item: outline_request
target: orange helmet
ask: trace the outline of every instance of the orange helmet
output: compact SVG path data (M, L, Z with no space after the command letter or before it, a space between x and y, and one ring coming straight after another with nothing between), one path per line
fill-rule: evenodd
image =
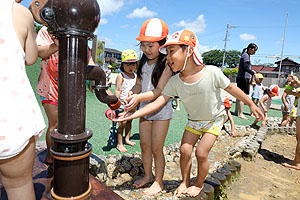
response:
M193 47L193 57L197 65L201 65L204 66L200 52L198 39L196 35L191 31L187 30L180 30L182 31L177 31L170 36L168 38L166 42L163 46L160 47L159 51L164 54L166 54L166 46L171 45L186 45L191 47L192 49Z
M165 38L167 38L168 33L168 29L167 25L163 20L156 18L152 18L144 22L140 30L140 34L136 39L140 41L155 42L159 41Z

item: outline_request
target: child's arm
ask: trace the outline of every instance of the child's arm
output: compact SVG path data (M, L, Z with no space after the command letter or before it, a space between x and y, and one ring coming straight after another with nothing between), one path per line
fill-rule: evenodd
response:
M268 99L268 95L266 94L264 95L262 95L264 96L260 99L259 104L264 112L265 113L269 112L268 111L264 105L264 101L265 103Z
M286 91L284 91L282 96L281 99L283 103L284 107L284 110L287 111L288 110L288 106L286 101L286 97L287 95Z
M116 86L115 91L114 93L117 98L120 98L121 90L122 89L123 77L121 73L120 72L117 76L116 81Z
M295 90L286 90L285 88L284 92L290 95L293 95L299 98L300 96L300 91L299 90L293 91Z
M254 86L256 85L256 74L255 74L253 75L252 76L250 82L251 85Z
M235 84L230 83L228 87L224 89L226 90L225 91L229 93L235 97L236 98L248 105L250 109L253 114L258 120L259 122L264 117L263 113L261 111L253 102L241 89L234 85Z
M25 54L25 64L27 65L31 65L35 63L36 62L38 53L35 38L34 27L34 23L32 15L28 9L21 5L17 3L14 3L13 8L13 20L17 36L20 42L20 43L24 50Z
M136 80L136 82L132 89L131 88L130 94L139 94L141 91L141 78L137 77Z
M172 75L172 72L168 66L166 66L159 80L157 87L151 91L145 92L146 93L141 93L137 95L133 95L131 98L127 98L128 105L127 103L126 108L126 109L130 110L134 108L139 102L147 101L155 99L159 96L167 83L169 79Z
M124 112L120 114L118 118L114 119L112 120L117 122L130 120L142 117L146 115L148 115L158 110L167 103L170 98L171 97L161 94L155 101L149 104L135 112Z
M48 32L45 32L45 34L48 34L50 36L54 43L53 43L50 45L43 46L39 45L38 46L38 56L41 58L46 59L59 50L59 43L58 39L57 39L52 35Z

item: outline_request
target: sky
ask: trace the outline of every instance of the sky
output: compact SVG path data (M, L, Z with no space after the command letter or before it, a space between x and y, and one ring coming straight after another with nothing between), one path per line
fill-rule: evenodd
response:
M275 56L280 57L283 51L282 57L289 57L300 64L300 13L299 15L300 4L300 0L190 0L188 1L182 0L98 0L101 12L101 16L100 23L95 32L98 40L105 41L105 47L112 48L122 51L129 48L136 50L140 55L139 43L136 39L140 32L140 28L144 21L154 17L159 18L166 22L169 28L169 35L178 30L187 29L191 30L197 34L200 45L201 52L203 52L215 49L222 50L224 49L226 31L227 24L229 24L227 46L226 50L236 50L240 51L252 42L258 44L258 50L255 55L251 56L251 60L252 64L274 63L276 60ZM22 4L27 8L31 2L30 0L23 0ZM284 38L285 26L286 25L286 33ZM272 59L266 56L274 56Z

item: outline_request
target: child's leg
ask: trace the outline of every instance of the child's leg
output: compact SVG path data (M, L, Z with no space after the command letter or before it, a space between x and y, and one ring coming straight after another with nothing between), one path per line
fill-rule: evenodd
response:
M290 115L289 122L289 126L292 126L295 120L293 116L292 118Z
M244 102L243 101L239 101L239 106L240 112L238 113L238 117L248 120L248 118L244 115L243 110L244 106Z
M297 115L296 122L296 138L297 142L296 147L295 157L293 161L285 163L283 163L283 166L298 170L300 170L300 117L298 116Z
M198 140L200 136L196 134L186 130L185 129L181 143L180 152L180 166L182 177L182 182L175 192L174 195L178 197L182 194L186 192L186 190L189 186L190 182L191 160L191 155L193 151L194 146Z
M120 152L125 152L128 150L124 147L123 142L123 131L126 125L126 122L120 122L117 130L117 137L118 141L117 148Z
M265 127L268 121L267 113L265 113L264 118L261 123L261 127Z
M132 120L128 120L126 123L125 132L125 143L132 146L136 144L135 142L130 141L131 130L132 124Z
M142 153L142 160L145 173L145 176L142 178L135 181L133 185L138 188L152 181L152 159L151 144L152 122L147 120L143 118L140 118L139 126L140 142L141 149Z
M197 147L195 152L198 164L198 172L196 180L193 185L194 186L189 187L186 192L187 196L195 197L196 196L200 193L203 187L203 184L209 170L209 166L208 155L215 142L217 138L217 136L209 133L204 133Z
M283 114L282 119L281 125L279 126L286 126L289 120L289 114Z
M176 106L177 104L176 110L179 111L180 111L180 109L179 98L176 98Z
M2 182L4 186L8 196L8 200L36 200L35 195L32 178L32 172L35 156L35 140L32 136L28 144L22 152L16 156L12 158L4 160L0 160L0 171L2 175Z
M231 136L235 136L235 126L233 118L230 111L228 110L227 114L228 116L227 122L229 120L230 121L231 129ZM226 123L225 121L224 125Z
M162 191L164 187L163 182L163 178L165 167L165 160L163 152L163 148L166 136L168 131L169 125L170 120L156 120L152 122L151 145L151 151L153 155L154 159L155 173L155 179L154 183L144 192L148 195L154 195Z
M48 119L48 128L46 134L47 153L45 160L46 163L53 163L53 159L51 156L50 151L50 147L51 147L53 142L52 141L50 135L51 132L58 127L58 107L59 106L48 103L44 103L43 106Z

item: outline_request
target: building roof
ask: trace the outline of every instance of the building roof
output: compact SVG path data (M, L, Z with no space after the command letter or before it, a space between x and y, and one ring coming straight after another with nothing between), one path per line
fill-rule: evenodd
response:
M118 50L110 48L105 48L105 52L108 52L118 54L122 54L122 52Z
M280 65L280 61L282 60L282 65L292 65L290 64L296 65L300 65L300 64L291 59L287 57L283 59L281 59L275 62L275 64Z
M276 71L276 67L269 67L262 65L251 65L251 69L257 72L269 71L268 72ZM239 65L236 67L234 68L237 68L239 67Z

